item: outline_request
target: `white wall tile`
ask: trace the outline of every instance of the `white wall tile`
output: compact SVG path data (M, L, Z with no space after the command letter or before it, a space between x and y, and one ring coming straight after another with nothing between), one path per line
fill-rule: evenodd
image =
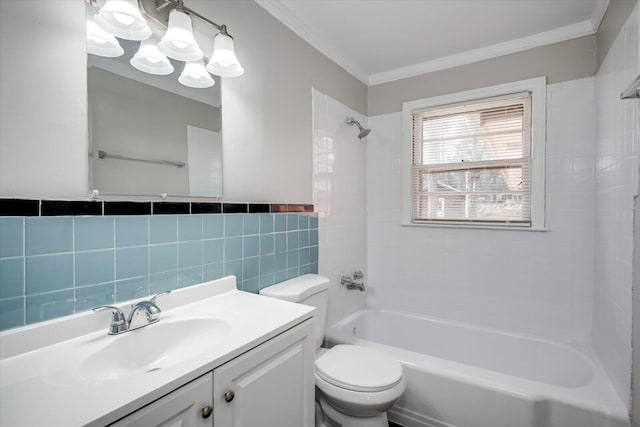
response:
M588 78L575 81L550 85L548 89L547 134L547 190L548 232L536 232L450 229L400 226L401 181L400 160L402 145L401 113L396 113L368 118L372 131L367 143L367 263L369 267L369 282L373 292L367 301L369 305L406 310L444 318L539 335L560 340L585 342L589 340L593 305L593 210L594 196L593 147L594 79Z
M357 128L346 124L346 118L353 115L363 126L367 126L366 118L321 92L313 90L313 169L314 205L319 214L319 273L326 275L332 280L329 296L329 308L326 322L330 324L364 306L366 302L365 292L349 291L339 285L340 275L351 275L356 269L365 272L365 284L368 278L366 263L366 141L357 139Z
M618 94L640 73L638 58L638 6L635 10L616 39L596 76L595 197L595 279L594 316L592 337L594 347L623 402L628 405L630 398L632 290L633 222L633 196L636 191L639 164L637 154L639 113L637 101L621 101Z

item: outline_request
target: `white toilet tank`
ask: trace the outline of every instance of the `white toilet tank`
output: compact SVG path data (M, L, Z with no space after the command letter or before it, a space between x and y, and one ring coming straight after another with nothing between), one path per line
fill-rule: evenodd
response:
M286 300L292 302L308 305L316 308L315 321L315 334L316 348L320 347L322 343L328 302L328 292L330 281L327 277L316 274L306 274L268 287L260 290L260 294L266 296Z

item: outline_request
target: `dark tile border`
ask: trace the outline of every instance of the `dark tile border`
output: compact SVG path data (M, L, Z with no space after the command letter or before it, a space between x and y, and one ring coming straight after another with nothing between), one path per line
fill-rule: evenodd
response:
M268 204L262 204L250 203L248 206L249 213L269 213L270 211L270 205Z
M0 216L39 216L40 212L40 200L18 199L0 199Z
M152 214L156 215L163 214L190 214L190 203L186 202L152 202Z
M191 214L217 214L222 213L222 203L192 202L191 203Z
M288 212L288 206L285 204L271 204L271 212L275 212L273 213L280 212Z
M314 208L312 204L271 204L271 212L313 212Z
M289 204L288 206L287 204L288 212L313 212L313 205L303 204Z
M71 201L49 200L41 200L41 216L59 216L82 215L99 216L103 214L103 205L102 201Z
M315 210L312 204L285 204L251 203L193 202L154 202L132 201L54 200L0 198L0 216L69 216L132 215L197 214L244 213L311 213Z
M248 213L248 204L246 203L223 203L223 213Z
M151 202L110 201L104 201L104 215L151 215Z

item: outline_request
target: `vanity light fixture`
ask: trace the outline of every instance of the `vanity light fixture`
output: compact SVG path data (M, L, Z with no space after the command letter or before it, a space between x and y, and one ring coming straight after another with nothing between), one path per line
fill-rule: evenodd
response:
M203 53L196 41L193 34L191 19L179 6L170 12L167 31L163 37L158 46L161 52L171 58L182 61L195 61L199 60L203 57Z
M223 77L233 77L242 75L244 71L235 53L233 38L228 34L226 25L219 25L185 6L183 0L85 0L88 4L88 11L100 8L93 18L87 20L87 49L90 54L112 57L121 56L124 52L116 37L129 40L141 41L140 47L129 63L138 70L146 73L158 75L166 75L174 73L174 67L167 57L186 63L178 81L187 86L198 88L212 87L215 82L208 73ZM215 28L218 32L214 39L214 46L211 58L205 68L203 54L194 36L192 22L193 16ZM154 31L162 27L168 28L159 43L152 35L152 30L145 19L150 19L155 22Z
M174 68L169 59L157 48L157 39L152 37L141 42L140 46L134 57L130 60L130 64L135 68L145 73L157 75L167 75L173 73Z
M106 0L106 2L95 17L95 22L104 30L117 37L129 40L140 41L151 37L152 31L137 6L137 0Z
M194 88L205 88L213 86L215 82L205 68L204 60L200 59L200 60L186 63L183 71L178 79L180 83L186 86Z
M124 54L124 50L120 45L116 38L99 27L95 22L92 16L87 16L87 49L88 53L105 57L118 57Z

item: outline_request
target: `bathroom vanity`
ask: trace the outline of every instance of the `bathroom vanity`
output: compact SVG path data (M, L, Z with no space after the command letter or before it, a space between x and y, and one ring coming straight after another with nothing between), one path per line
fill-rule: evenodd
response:
M307 321L268 341L206 374L118 421L114 426L211 426L215 425L230 426L253 426L260 425L283 426L298 426L305 417L304 411L310 409L305 403L301 388L304 384L304 371L300 368L304 365L305 343L311 321Z
M177 425L192 426L313 425L314 407L314 375L313 308L238 291L233 276L175 291L157 302L162 310L160 322L118 335L107 335L111 313L84 313L0 333L0 425L22 426L31 425L38 419L50 426L109 425L122 426Z

